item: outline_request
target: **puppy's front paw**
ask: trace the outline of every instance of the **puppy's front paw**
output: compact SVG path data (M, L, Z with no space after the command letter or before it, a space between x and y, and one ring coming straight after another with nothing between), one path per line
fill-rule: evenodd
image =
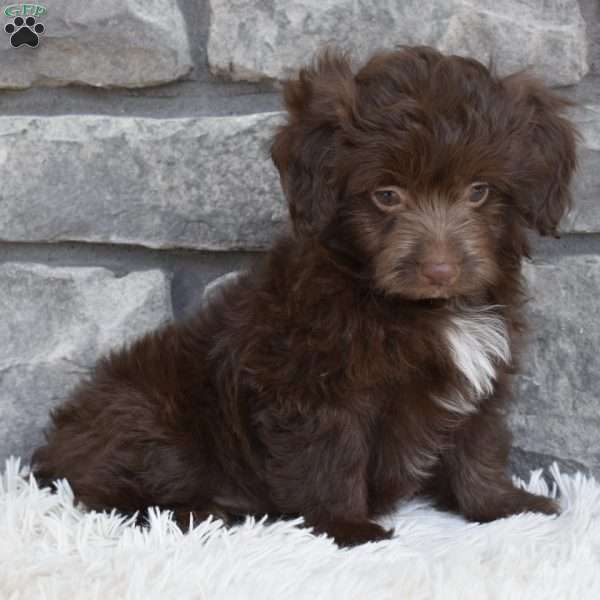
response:
M387 530L377 524L370 521L339 521L321 522L316 524L312 527L315 533L324 533L333 538L338 545L342 547L349 547L369 542L376 542L391 538L394 532L393 529Z
M550 498L529 493L519 489L521 493L515 503L516 510L510 514L513 514L527 512L542 513L551 515L560 513L560 508L558 502Z
M469 520L481 522L487 522L517 514L530 512L547 514L549 515L558 514L560 510L558 503L554 500L550 498L533 494L524 490L515 488L510 492L488 501L481 502L477 509L466 511L465 515Z

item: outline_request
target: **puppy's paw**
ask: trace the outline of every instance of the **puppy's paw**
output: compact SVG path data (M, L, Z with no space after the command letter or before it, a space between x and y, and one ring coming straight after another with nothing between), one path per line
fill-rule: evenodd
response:
M314 525L312 530L316 533L324 533L333 538L338 545L342 547L349 547L369 542L376 542L392 538L394 530L387 530L377 524L370 521L352 521L338 520L325 523L322 522Z
M515 503L516 510L511 514L527 512L542 513L551 515L560 513L560 508L558 503L556 500L543 496L536 495L520 490L521 493Z
M470 520L480 522L488 522L494 520L528 512L552 515L560 513L560 508L558 502L550 498L533 494L524 490L519 489L515 489L508 493L504 494L487 502L482 502L478 509L467 511L463 514Z

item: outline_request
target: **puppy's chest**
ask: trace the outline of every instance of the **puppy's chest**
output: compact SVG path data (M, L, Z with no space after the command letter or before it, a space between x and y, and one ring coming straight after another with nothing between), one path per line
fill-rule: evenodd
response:
M448 365L447 382L433 382L433 387L439 390L432 398L437 405L451 412L462 414L469 414L476 411L479 403L493 392L495 382L501 369L511 362L511 351L507 324L500 314L492 307L467 308L449 315L441 331L441 355L439 359Z
M386 405L378 421L377 432L373 439L370 477L377 495L395 499L415 493L432 472L434 467L451 443L451 433L469 418L493 391L495 381L501 368L510 361L509 337L505 320L490 308L450 314L439 333L438 348L431 374L425 369L418 371L421 380L395 390L394 394L388 394Z

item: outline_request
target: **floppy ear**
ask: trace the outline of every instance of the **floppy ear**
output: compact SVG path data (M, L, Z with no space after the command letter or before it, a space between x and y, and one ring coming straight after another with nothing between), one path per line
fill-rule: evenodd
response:
M571 206L572 201L569 186L572 175L576 167L576 140L578 136L576 129L563 113L572 103L560 97L549 90L539 81L527 75L520 73L508 77L503 80L504 85L516 102L521 120L520 126L522 139L521 161L518 167L528 179L522 189L518 200L521 213L529 227L537 230L542 235L552 234L556 236L557 227L561 219Z
M301 69L298 79L287 81L284 86L284 100L288 113L287 123L280 128L276 134L271 149L272 159L279 172L296 235L313 236L319 233L334 214L336 201L334 170L336 133L352 108L355 96L355 85L349 59L329 49L321 55L312 66Z

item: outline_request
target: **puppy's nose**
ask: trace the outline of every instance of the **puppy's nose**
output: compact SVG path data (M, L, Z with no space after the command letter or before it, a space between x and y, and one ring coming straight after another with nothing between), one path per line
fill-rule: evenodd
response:
M437 285L448 285L454 282L457 277L459 272L458 265L453 263L441 262L425 262L420 265L421 274L431 283Z

